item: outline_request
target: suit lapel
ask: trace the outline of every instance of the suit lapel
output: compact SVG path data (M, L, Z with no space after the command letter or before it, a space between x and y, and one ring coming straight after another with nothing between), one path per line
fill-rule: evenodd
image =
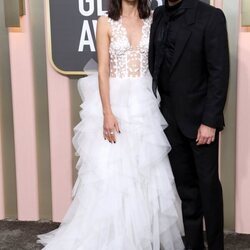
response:
M186 10L185 17L185 23L178 32L177 35L176 40L175 51L173 57L172 65L170 69L170 74L172 73L175 67L182 55L186 45L192 33L189 26L190 26L195 23L195 19L196 9L194 6L193 8L189 9Z
M150 41L154 42L152 41L154 41L155 33L158 27L159 23L161 20L163 16L161 13L158 13L159 16L158 17L152 24L151 28L150 37ZM159 11L161 11L160 9Z
M175 50L172 63L170 70L170 74L171 74L173 70L180 58L184 50L185 46L187 43L190 37L192 32L184 27L182 27L178 32L176 40Z
M161 12L156 14L158 14L157 18L153 21L151 28L150 34L149 51L149 68L152 74L153 74L155 66L155 52L156 52L154 47L155 39L156 32L160 22L163 16L162 13L162 9L159 9L159 12Z

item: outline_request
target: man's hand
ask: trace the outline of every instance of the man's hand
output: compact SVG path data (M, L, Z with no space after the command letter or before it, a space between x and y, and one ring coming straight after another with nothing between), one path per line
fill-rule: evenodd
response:
M197 145L211 144L213 141L214 143L216 130L217 129L209 127L205 125L201 124L201 125L198 130L197 139L196 138Z

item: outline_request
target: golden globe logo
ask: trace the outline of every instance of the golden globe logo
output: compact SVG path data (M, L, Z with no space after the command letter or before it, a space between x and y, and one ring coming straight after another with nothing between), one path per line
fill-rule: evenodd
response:
M84 18L82 28L78 51L83 53L85 46L89 46L89 48L91 52L95 52L96 51L95 44L95 39L96 37L93 37L91 30L94 30L94 35L96 36L96 31L97 21L95 17L95 9L97 12L97 16L101 16L105 14L106 12L107 11L103 9L103 0L95 0L97 1L89 0L79 0L78 3L79 7L79 11ZM86 18L88 17L92 17L90 16L94 16L94 19L90 20Z
M47 13L47 24L49 52L51 63L57 71L64 75L79 76L79 77L91 71L97 71L96 40L96 29L98 17L105 14L108 8L108 4L109 0L50 0L46 1L45 0Z

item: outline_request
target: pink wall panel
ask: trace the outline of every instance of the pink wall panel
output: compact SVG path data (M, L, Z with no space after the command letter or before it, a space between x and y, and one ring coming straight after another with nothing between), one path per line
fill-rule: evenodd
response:
M26 15L21 20L21 29L9 29L9 36L10 57L11 69L12 89L13 107L13 111L15 146L16 168L17 190L18 214L18 219L23 220L34 220L38 219L38 193L37 170L35 123L35 108L33 84L33 76L31 44L30 24L28 4L26 4Z
M71 128L71 115L70 90L69 86L70 82L68 78L57 73L52 66L48 59L49 57L49 49L47 45L47 66L48 88L49 112L50 141L51 157L51 172L52 194L52 211L53 221L61 221L71 201L72 181L72 148L71 135L72 137ZM46 40L48 41L48 36Z
M240 233L250 233L250 195L249 197L250 183L250 130L249 132L250 124L250 114L249 110L250 106L250 65L249 61L250 55L250 32L245 32L242 30L239 36L238 79L238 92L237 125L237 157L236 180L236 231Z
M48 62L48 87L49 109L50 140L51 156L51 172L52 194L52 207L53 221L61 221L71 200L72 178L72 170L71 138L70 110L69 95L69 82L67 78L56 73Z
M223 0L214 0L214 6L218 8L221 8L222 10L223 6Z

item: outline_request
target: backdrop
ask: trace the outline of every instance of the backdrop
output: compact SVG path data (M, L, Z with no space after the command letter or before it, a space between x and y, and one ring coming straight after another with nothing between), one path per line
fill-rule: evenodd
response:
M8 218L23 220L47 220L60 221L65 213L71 201L71 191L76 176L75 165L77 158L74 154L71 141L73 134L73 128L79 121L79 114L81 101L77 89L77 82L71 74L69 77L57 72L53 63L61 70L79 71L86 67L91 59L95 60L94 47L94 30L98 8L101 13L105 8L104 2L87 0L83 1L73 0L67 6L67 12L63 6L66 0L47 0L41 1L25 0L26 8L26 15L21 18L21 28L6 28L3 1L0 1L0 219ZM249 197L250 179L250 135L249 131L250 123L250 91L249 87L250 77L250 32L249 28L242 28L239 22L240 18L240 0L229 0L223 1L217 0L212 3L223 9L227 15L231 57L231 75L229 95L225 113L227 126L222 136L220 160L221 164L221 177L224 189L225 205L225 225L226 229L244 233L250 233L250 201ZM53 42L53 62L51 59L49 15L47 8L52 1L58 4L51 8L57 13L53 17L62 16L66 23L51 20L52 37L57 37ZM76 35L65 34L61 37L56 36L57 32L65 32L75 28ZM72 18L77 18L77 27L69 27ZM94 14L87 16L87 12L91 13L90 3L94 3ZM68 63L66 55L70 56L74 55L81 60L68 58ZM76 16L72 17L71 6L77 12ZM69 65L70 60L77 65ZM72 53L67 51L67 46L71 49ZM88 69L93 69L91 62ZM237 104L237 118L236 115L236 102ZM60 25L52 27L56 23ZM62 9L64 14L60 13Z

